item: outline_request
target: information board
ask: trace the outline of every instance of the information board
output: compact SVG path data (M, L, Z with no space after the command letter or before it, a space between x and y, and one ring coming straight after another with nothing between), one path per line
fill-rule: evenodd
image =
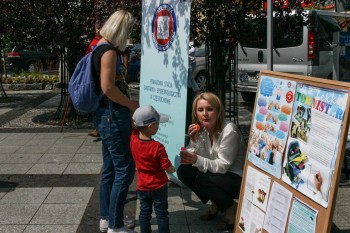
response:
M187 93L188 71L188 50L189 38L190 16L190 1L184 1L170 0L165 2L158 0L142 0L142 34L141 43L142 47L141 64L140 101L140 105L152 105L158 112L169 116L170 120L166 124L161 124L157 133L154 138L162 143L165 147L169 157L176 169L180 164L179 152L185 140L186 107ZM175 176L169 176L170 180ZM171 181L177 181L177 178Z
M250 134L247 149L247 160L245 166L234 232L282 232L303 232L308 233L317 232L330 232L336 197L343 162L349 122L349 98L350 84L343 82L270 71L261 71L256 97Z

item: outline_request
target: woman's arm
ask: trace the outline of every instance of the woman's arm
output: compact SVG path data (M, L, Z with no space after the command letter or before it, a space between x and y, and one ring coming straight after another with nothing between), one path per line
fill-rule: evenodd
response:
M109 50L103 54L101 60L101 70L100 74L101 80L101 88L103 92L108 98L114 102L127 107L132 111L135 111L136 109L139 105L137 101L133 101L123 94L115 84L116 64L117 54L116 56L116 51L112 50Z

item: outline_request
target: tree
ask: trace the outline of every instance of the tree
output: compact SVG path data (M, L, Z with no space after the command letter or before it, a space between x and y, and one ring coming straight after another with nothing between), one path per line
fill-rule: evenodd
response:
M55 115L55 118L61 118L63 110L68 100L67 89L70 74L72 74L77 63L84 54L88 44L85 40L92 38L95 32L94 27L95 21L98 19L102 21L106 20L112 13L118 9L125 9L130 11L136 18L138 23L134 29L132 34L136 40L140 41L140 34L136 30L140 31L141 13L141 1L137 0L104 1L98 0L2 0L0 3L0 52L7 42L12 42L18 45L30 48L42 48L61 57L61 61L66 65L68 72L61 72L61 91L62 95L61 102Z
M211 64L211 70L210 75L212 76L211 80L215 80L215 90L224 104L225 102L225 75L230 67L234 48L238 40L250 38L241 38L242 22L250 17L266 17L266 12L263 7L265 0L218 0L214 1L206 0L193 0L191 6L191 37L196 43L200 44L204 42L208 44ZM287 15L291 14L292 10L297 14L301 15L305 12L303 6L308 5L311 7L317 7L325 2L324 0L274 0L273 7L275 16L283 18L278 22L286 23L288 19Z
M92 38L94 33L94 22L98 19L103 21L117 9L126 9L130 11L140 20L141 3L135 0L110 2L97 0L59 0L20 0L16 1L8 0L2 0L0 3L0 12L2 16L0 20L0 48L2 48L6 42L10 41L20 45L24 45L27 47L40 48L44 48L58 55L64 54L68 70L72 72L78 60L83 56L87 46L86 38ZM135 37L141 34L134 33Z

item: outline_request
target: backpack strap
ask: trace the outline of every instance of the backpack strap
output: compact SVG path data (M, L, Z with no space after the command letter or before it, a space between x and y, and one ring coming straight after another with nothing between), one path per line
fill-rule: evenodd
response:
M92 56L93 62L92 66L94 74L95 75L93 75L96 88L96 91L100 92L99 99L101 101L103 100L104 96L104 95L101 88L101 80L100 76L101 64L101 59L104 53L110 50L115 50L117 53L117 60L119 56L119 54L118 50L111 45L106 43L105 43L103 44L102 44L94 50ZM112 117L113 103L110 99L106 97L108 99L109 109L111 113L111 117Z
M110 50L114 50L117 51L114 47L109 44L105 43L104 43L95 48L92 55L92 61L93 59L92 65L93 75L97 93L102 92L100 80L101 59L103 54L108 51Z

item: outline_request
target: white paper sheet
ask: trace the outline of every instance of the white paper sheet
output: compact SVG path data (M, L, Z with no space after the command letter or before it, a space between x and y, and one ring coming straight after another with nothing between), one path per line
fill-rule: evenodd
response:
M264 224L264 229L271 233L283 233L285 230L289 210L292 197L292 193L276 182L274 182L272 186L269 202L267 208Z

